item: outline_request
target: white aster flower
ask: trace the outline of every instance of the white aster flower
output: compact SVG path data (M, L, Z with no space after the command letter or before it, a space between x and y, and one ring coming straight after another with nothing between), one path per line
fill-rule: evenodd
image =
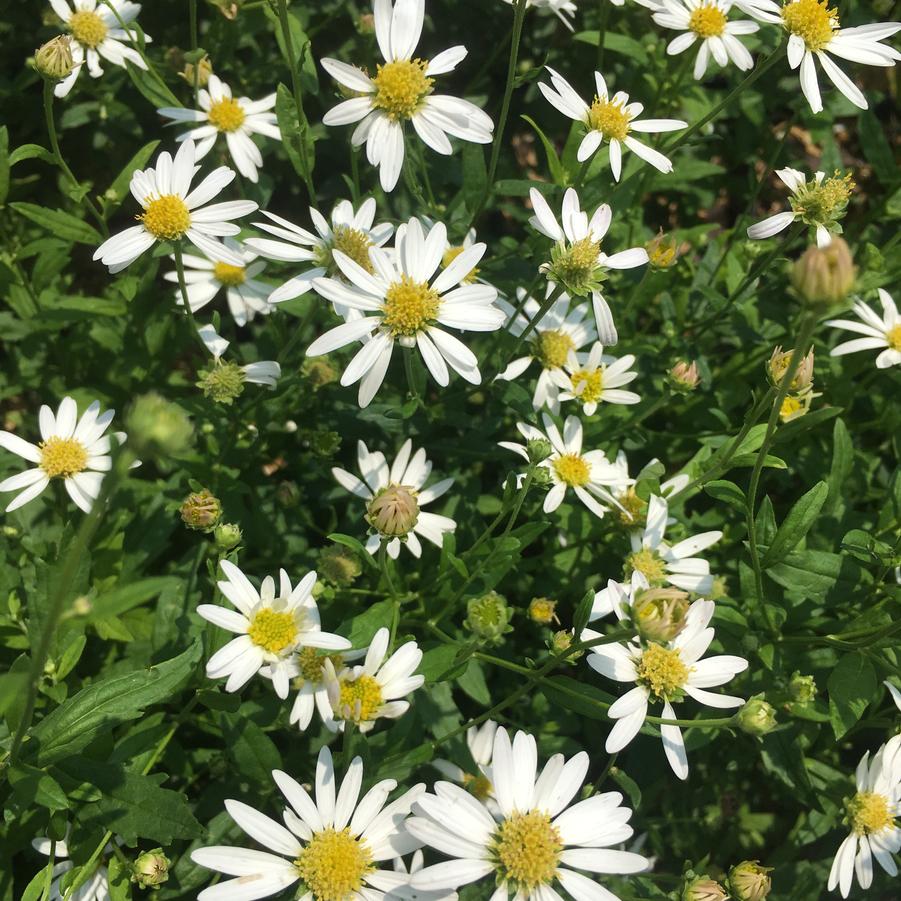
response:
M454 483L453 478L444 479L427 488L423 487L431 474L432 466L423 447L412 454L412 441L406 439L390 468L383 453L379 451L370 453L364 442L358 441L358 464L362 480L343 469L334 466L331 472L340 485L356 496L366 501L365 519L373 530L365 545L367 551L374 555L383 541L387 543L387 553L393 559L397 558L403 543L416 558L421 557L422 548L419 536L441 548L444 532L454 532L457 523L451 518L423 511L423 507L444 495Z
M262 155L250 135L259 134L281 141L281 135L273 109L276 102L275 92L255 102L246 97L234 98L230 87L214 74L210 74L207 89L201 88L198 93L199 111L182 107L157 109L158 114L177 123L199 123L177 137L177 141L194 140L196 148L196 159L200 160L212 149L219 135L224 133L229 153L239 172L254 184L258 181L258 168L263 165Z
M363 771L362 758L354 757L338 789L331 752L324 746L318 754L315 777L315 801L301 784L281 770L273 770L273 778L289 804L281 816L287 827L239 800L226 800L225 806L232 819L249 836L264 847L265 851L225 846L201 847L190 854L196 864L235 878L201 890L197 901L252 901L277 894L300 881L304 889L296 895L302 901L380 901L389 892L408 883L407 875L378 866L415 849L419 845L403 829L412 804L426 788L418 784L387 805L388 796L397 786L395 779L380 780L360 799Z
M568 489L572 489L580 501L595 515L602 518L610 508L604 504L619 507L612 490L629 484L601 450L582 451L583 431L581 423L576 416L568 416L565 421L562 434L548 414L542 414L545 431L525 423L518 423L517 428L526 440L549 441L552 447L551 455L538 465L549 471L552 486L544 498L543 509L545 513L553 512L562 504ZM529 461L527 446L511 442L499 442L500 446L512 451Z
M101 414L99 401L92 402L79 419L76 401L68 396L61 401L55 417L49 406L42 405L39 412L40 443L35 445L8 431L0 431L0 446L37 466L0 481L0 492L21 491L6 507L6 513L16 509L37 497L54 478L62 478L67 492L79 509L89 513L100 491L104 475L111 467L111 436L104 434L112 421L115 411L111 409ZM124 432L116 432L111 434L120 445L127 439Z
M231 342L217 334L212 323L199 327L198 332L207 348L214 357L211 367L199 373L200 379L197 384L205 394L220 403L231 404L243 391L244 383L260 384L274 389L281 374L280 364L275 361L259 361L241 366L231 361L223 362L221 358Z
M529 219L532 227L556 242L551 252L551 261L540 267L552 283L563 285L570 295L583 296L591 295L598 337L603 345L610 346L617 344L618 337L610 308L600 289L609 269L628 269L647 264L649 260L645 247L636 247L608 256L601 248L601 243L608 231L612 220L612 211L609 205L603 203L590 218L581 209L578 195L574 188L568 188L563 199L560 224L542 194L534 187L529 194L535 215Z
M134 171L130 184L131 193L143 208L139 224L110 237L95 251L93 259L101 261L113 273L123 270L158 241L178 241L186 238L207 257L239 266L244 265L241 256L229 250L213 238L239 234L239 226L230 221L246 215L258 209L254 201L231 201L206 205L235 178L235 171L224 166L213 171L192 192L191 183L195 173L195 149L192 141L188 140L181 145L174 158L167 152L160 153L155 168Z
M362 664L336 670L332 660L327 658L324 665L324 677L334 716L333 722L325 724L331 729L343 731L347 722L353 723L357 730L364 733L372 730L379 718L396 719L408 711L411 702L402 699L424 685L424 675L414 675L422 659L422 652L415 641L405 643L386 659L391 635L386 627L376 631Z
M415 837L451 859L428 867L411 876L411 887L431 891L454 889L484 879L492 890L492 901L507 901L511 893L521 901L550 901L561 897L552 885L556 882L575 899L607 899L613 901L618 897L583 873L627 875L646 871L649 863L643 856L613 848L634 834L628 823L633 811L621 805L623 798L619 792L600 793L572 804L584 784L590 758L583 750L566 761L562 754L552 755L539 774L535 737L518 731L511 742L504 727L495 733L492 768L496 801L500 811L499 823L484 804L453 782L436 782L433 794L423 794L415 803L406 828Z
M412 57L422 32L425 0L373 0L375 38L385 62L378 65L376 77L371 77L359 68L330 58L321 59L322 66L343 86L358 95L340 103L326 113L322 122L328 126L359 122L351 138L353 146L366 145L368 162L379 167L381 187L388 193L396 186L404 160L404 123L409 120L418 137L430 148L443 155L451 155L452 149L448 135L472 142L485 144L492 142L493 124L489 116L469 101L446 95L434 94L434 76L453 71L466 55L466 48L460 44L440 53L430 61Z
M662 719L677 719L672 704L683 700L686 694L701 704L723 709L741 707L744 699L706 691L710 687L723 685L748 667L748 661L738 656L720 655L701 660L714 638L714 630L709 624L714 614L715 603L699 598L690 607L684 618L684 626L674 639L663 642L638 640L594 646L587 657L588 665L607 678L637 685L612 704L607 714L616 721L604 745L608 754L617 753L629 744L644 724L650 703L662 703ZM675 725L659 725L666 757L677 777L684 780L688 774L688 764L680 728ZM584 630L582 640L590 640L601 635L591 630Z
M639 375L630 369L635 361L634 355L628 354L620 358L604 355L602 345L596 341L588 354L578 354L572 350L563 369L554 370L552 377L560 390L559 401L563 402L575 400L582 404L583 413L589 417L596 412L599 403L606 403L630 405L640 403L641 397L637 393L622 389Z
M548 102L566 116L584 125L586 132L576 153L580 163L588 160L606 140L609 145L611 171L616 181L620 179L622 164L622 148L626 148L661 172L668 173L673 170L672 162L661 153L634 138L631 133L664 133L686 128L686 121L671 119L638 119L644 108L640 102L629 103L629 95L621 91L610 97L605 79L599 71L594 73L597 92L590 106L580 97L565 78L553 69L545 66L551 77L551 86L539 82L539 89Z
M141 9L141 5L127 0L110 0L115 10L97 0L50 0L50 5L63 22L72 40L72 54L74 65L72 72L55 86L54 93L56 97L65 97L72 89L82 68L86 68L91 77L98 78L104 73L100 63L101 58L114 65L124 68L126 61L141 69L146 69L146 65L137 50L123 42L137 41L137 31L132 29L122 29L119 19L127 25L134 21ZM145 32L143 36L144 43L150 43L151 39Z
M448 267L438 272L447 246L446 227L438 222L424 235L420 221L414 218L397 229L393 254L379 247L369 247L372 274L340 250L333 250L334 260L347 282L332 278L315 278L313 285L316 291L331 302L364 313L361 318L349 320L316 339L307 350L307 356L319 356L356 341L365 340L343 373L340 382L345 386L361 381L358 398L361 408L369 404L383 381L396 343L407 349L418 348L428 370L439 385L446 386L450 378L448 366L473 385L481 382L477 359L465 344L438 326L470 331L493 331L503 326L504 312L494 305L498 291L490 285L465 282L484 254L487 246L480 242L461 252Z
M576 3L571 0L526 0L526 7L536 9L543 13L552 13L558 17L568 30L573 31L572 21L577 11ZM622 6L626 0L612 0L613 5ZM513 4L515 0L503 0L509 4Z
M494 792L491 780L491 764L495 734L499 724L489 718L480 726L473 726L466 730L466 742L469 753L475 766L475 772L470 772L447 760L438 758L432 761L432 765L446 778L463 787L488 808L492 815L497 816L501 813L494 799Z
M853 304L853 310L860 318L860 322L842 319L829 320L824 324L864 335L864 337L851 340L838 345L830 352L833 357L865 350L881 350L876 359L877 368L882 369L901 364L901 316L891 295L883 289L879 289L878 293L883 312L881 317L866 304L859 300Z
M32 840L32 847L41 854L49 857L53 848L54 864L48 901L60 901L65 897L70 901L107 901L111 898L109 886L108 871L101 857L93 872L80 888L69 896L62 884L63 876L76 865L69 858L69 851L66 839L57 841L54 846L50 838L42 837ZM112 845L107 845L104 852L111 852Z
M637 525L645 520L648 502L638 496L634 485L646 478L647 470L661 463L657 458L652 459L641 469L634 480L630 478L628 460L625 451L620 450L613 464L617 469L627 486L621 489L614 489L613 493L625 510L621 514L621 521L627 525ZM680 492L690 483L691 479L687 473L681 473L660 483L660 495L667 500ZM677 520L673 517L667 517L667 525L674 524Z
M374 270L369 258L369 248L383 246L393 234L393 226L386 222L374 225L377 201L368 197L355 212L351 201L341 200L333 208L329 221L317 210L310 206L310 216L316 230L316 234L276 215L263 210L263 214L275 223L255 222L253 226L281 239L249 238L245 244L268 259L286 262L308 263L312 266L269 293L269 303L276 303L297 298L312 289L314 279L325 276L342 277L332 254L336 250L346 255L371 275Z
M395 890L396 897L409 901L457 901L458 896L456 892L445 890L433 892L414 889L408 885L404 885ZM422 850L418 849L413 854L410 860L409 870L402 857L398 857L394 862L394 870L401 874L415 874L424 868L424 856Z
M229 692L236 692L266 665L278 697L283 699L288 696L290 675L289 660L301 648L319 648L328 651L342 651L350 648L350 642L340 636L322 631L318 609L312 595L317 573L311 571L293 588L285 570L280 570L280 582L277 596L274 578L264 577L259 592L239 568L227 560L221 560L220 566L227 579L217 583L218 588L237 610L233 611L218 605L202 604L196 609L199 615L210 622L238 635L211 657L206 666L207 677L214 679L229 677L224 688Z
M870 889L874 875L873 858L891 876L897 876L898 870L892 855L901 849L901 831L895 819L901 814L901 735L896 735L878 750L871 763L868 752L864 754L856 770L856 794L846 802L846 815L851 832L839 847L833 862L828 882L828 891L838 888L843 899L848 897L856 874L861 889Z
M753 58L745 46L738 40L738 36L756 33L760 26L752 20L729 21L728 15L733 6L732 0L661 0L659 10L652 15L655 22L665 27L683 32L667 45L667 55L678 55L700 41L693 72L695 79L704 77L711 55L720 67L726 67L731 60L742 72L753 68Z

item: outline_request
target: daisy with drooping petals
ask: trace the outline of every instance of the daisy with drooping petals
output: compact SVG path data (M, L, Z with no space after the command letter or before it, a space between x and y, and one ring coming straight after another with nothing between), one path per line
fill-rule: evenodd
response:
M588 755L583 751L566 760L562 754L552 755L539 774L537 748L534 737L520 730L511 741L505 728L498 728L494 738L492 773L500 817L498 822L485 805L462 788L449 782L436 782L433 791L419 797L405 826L412 836L450 858L411 875L411 888L431 891L453 889L484 879L493 887L492 901L507 901L511 893L521 901L547 901L561 897L553 886L557 882L572 898L614 901L618 897L583 873L627 875L647 871L650 862L643 856L614 848L634 833L628 823L633 811L620 805L624 797L618 792L599 793L572 804L582 788L589 765Z
M202 604L196 609L199 615L210 622L238 635L211 657L206 666L207 677L214 679L228 677L225 687L226 692L236 692L266 665L277 695L283 699L288 696L290 675L289 659L300 648L319 648L329 651L343 651L351 648L351 642L337 635L322 631L318 609L312 594L317 574L311 571L293 588L286 572L281 569L278 595L273 577L265 577L258 592L245 574L230 561L222 560L220 566L227 579L216 583L219 589L237 610L232 611L218 605Z
M101 58L121 68L128 62L141 69L147 68L140 54L124 41L137 41L137 30L122 27L122 23L128 25L135 20L141 9L141 5L127 0L111 0L112 9L107 5L97 0L50 0L50 5L63 22L72 40L72 55L74 66L71 73L54 87L55 97L65 97L72 89L82 68L86 68L91 78L99 78L103 72L100 62ZM144 43L151 43L151 38L142 31Z
M324 665L324 677L334 717L326 726L343 732L348 721L358 730L364 733L372 730L379 718L397 719L408 711L411 702L402 699L424 685L424 675L414 675L422 659L422 652L415 641L405 643L386 659L391 635L386 627L376 632L368 649L363 663L351 667L345 666L337 671L331 659L327 658Z
M77 891L69 896L62 884L63 878L75 865L69 857L69 850L67 840L59 840L54 843L47 836L32 840L31 845L38 853L49 857L52 851L54 858L54 864L51 876L52 879L48 901L61 901L65 896L71 901L110 901L108 870L102 858L97 863L93 872ZM108 844L103 853L112 853L112 845Z
M581 403L584 414L591 417L596 411L599 403L608 403L630 405L640 403L641 397L637 393L622 389L639 375L629 368L635 363L635 356L630 354L617 358L603 354L603 346L596 341L589 353L579 355L572 350L563 369L556 370L552 376L560 390L559 399L560 403L574 400Z
M214 74L210 74L207 89L200 89L198 95L200 111L181 107L157 109L158 114L177 123L200 123L178 136L177 141L194 140L196 148L196 159L200 160L211 150L220 134L224 134L230 155L239 173L255 184L258 180L258 168L263 165L262 155L250 135L259 134L281 141L281 135L273 109L276 102L276 93L271 94L258 101L252 101L246 97L234 98L230 87Z
M224 166L213 171L192 192L191 183L195 173L195 149L192 141L188 140L181 145L174 158L167 152L160 153L155 168L134 171L130 184L131 193L143 208L139 224L110 237L95 252L92 259L101 261L113 273L121 271L157 242L188 240L207 257L241 267L244 261L240 255L229 250L214 238L239 234L239 226L230 221L246 215L258 209L254 201L231 201L206 205L235 178L235 171Z
M423 551L418 535L441 548L444 532L454 532L457 523L448 517L426 512L420 509L445 494L455 481L451 478L442 480L427 488L423 487L431 472L432 465L422 448L412 454L412 442L408 438L401 447L390 469L381 451L370 453L364 442L358 441L358 464L363 480L338 467L332 469L333 476L346 490L366 501L365 519L373 530L365 545L367 551L374 556L382 542L387 542L387 554L393 559L397 558L403 543L417 559Z
M473 385L481 382L477 359L467 346L439 326L471 331L493 331L503 326L504 312L494 305L498 292L493 286L465 281L485 253L486 245L479 242L462 251L447 267L438 272L447 246L446 227L438 222L425 233L419 220L414 218L397 229L394 252L370 246L371 273L342 251L333 250L333 258L347 282L332 278L315 278L313 288L330 302L363 312L362 318L348 320L316 339L307 350L307 356L319 356L356 341L365 340L339 380L345 386L361 381L358 398L361 408L369 404L383 381L396 343L411 351L417 347L429 372L438 384L445 387L450 381L448 366Z
M354 66L327 57L320 62L333 78L356 95L329 110L323 118L325 126L342 125L359 122L350 139L355 147L366 143L368 161L379 168L382 189L389 193L396 186L404 160L405 122L409 120L420 140L433 150L448 156L452 151L448 135L472 142L486 144L493 139L493 122L485 113L469 101L446 95L434 94L434 76L453 71L468 53L462 45L455 46L428 60L413 57L423 28L425 0L374 0L373 9L376 40L385 63L378 65L375 78Z
M486 806L495 817L500 811L493 799L493 789L491 781L491 764L495 734L499 724L489 718L480 726L473 726L466 730L466 742L469 753L475 766L475 773L470 773L448 760L434 759L431 764L446 778L463 787Z
M338 788L331 752L324 746L318 754L315 776L315 801L301 784L281 770L274 770L272 776L289 805L283 811L284 825L240 801L226 799L225 806L232 819L250 837L265 847L265 851L226 846L203 847L193 851L190 858L199 865L235 878L209 887L199 893L197 901L251 901L274 895L301 881L305 890L296 896L306 901L345 901L352 899L382 900L388 892L408 883L408 875L378 868L381 863L411 852L419 845L403 829L412 804L425 790L425 785L417 785L386 805L389 795L397 786L395 779L380 780L360 799L363 776L362 758L355 756Z
M539 82L539 88L547 101L566 116L585 125L586 133L577 151L577 159L581 162L588 160L606 140L609 144L610 166L615 181L619 181L622 167L622 147L627 148L662 173L673 171L673 165L667 157L633 137L632 132L654 134L674 131L688 127L686 121L671 119L638 119L644 108L639 102L629 103L629 94L618 92L610 98L606 82L600 72L594 72L597 92L591 105L587 104L558 72L546 66L551 78L551 86Z
M870 889L874 874L873 859L891 876L897 876L898 870L892 855L901 850L901 829L896 821L901 814L901 735L896 735L880 748L869 763L869 751L863 755L856 772L856 794L846 802L846 819L852 830L839 847L832 864L828 882L828 891L838 888L843 899L848 897L856 874L861 889Z
M842 319L829 320L824 324L857 333L864 336L837 345L831 352L830 356L838 356L865 350L881 350L876 359L877 368L882 369L901 364L901 316L893 299L888 292L880 288L878 293L883 313L881 318L871 307L859 300L853 304L853 310L860 318L860 322Z
M245 382L259 384L274 389L281 374L280 365L275 361L261 361L248 364L242 366L231 361L223 362L221 358L231 342L217 334L211 323L201 327L198 331L205 345L213 356L213 364L207 369L200 371L197 386L209 397L218 403L229 405L242 394Z
M47 405L42 405L39 412L40 443L35 445L8 431L0 431L0 446L37 466L1 481L0 492L21 492L6 506L6 513L16 509L37 497L54 478L62 478L67 493L82 512L89 512L99 494L104 476L111 466L111 435L104 435L116 412L111 409L101 414L99 401L93 401L79 419L76 401L70 397L64 397L55 416ZM111 434L120 445L127 439L124 432Z
M591 296L598 337L603 345L610 346L617 344L618 337L610 308L600 289L609 269L631 269L649 262L647 250L643 247L635 247L609 256L601 250L601 243L611 225L612 211L609 205L603 203L590 218L581 210L577 192L572 188L567 189L563 199L560 224L541 193L533 188L529 193L535 215L529 220L532 227L557 243L552 249L550 262L543 264L541 270L546 273L549 282L562 285L571 296Z
M620 472L607 458L602 450L582 451L583 432L581 423L576 416L569 416L565 419L562 435L549 415L542 414L545 432L525 423L517 423L517 429L527 441L537 440L550 442L552 449L550 456L538 464L549 471L552 485L545 498L543 508L545 513L553 512L561 505L568 490L572 489L580 501L595 515L602 518L610 508L604 504L619 507L611 489L626 487L633 480L624 480ZM499 446L517 453L525 459L530 460L526 446L511 442L499 442Z

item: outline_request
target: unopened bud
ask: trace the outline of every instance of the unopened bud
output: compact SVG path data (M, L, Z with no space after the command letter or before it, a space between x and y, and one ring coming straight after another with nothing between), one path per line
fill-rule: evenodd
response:
M362 571L362 564L358 555L349 548L337 544L324 549L319 555L317 571L322 578L338 586L346 586L352 584Z
M231 405L237 397L241 395L244 389L245 373L239 365L233 362L224 362L217 360L212 363L208 369L201 370L198 374L199 378L196 384L203 392L205 396L224 405Z
M549 457L554 450L549 440L542 438L534 438L527 440L526 449L530 462L534 464L540 463Z
M189 528L202 531L208 531L217 525L221 517L222 509L220 501L208 490L204 489L198 492L192 493L185 499L180 508L180 513L182 520Z
M810 675L803 675L796 670L792 675L789 684L789 693L792 700L796 703L803 704L807 704L813 701L816 697L817 689L814 677Z
M509 623L514 612L508 607L505 599L496 592L492 591L481 597L472 599L467 603L467 616L464 624L474 635L488 643L494 644L502 642L503 635L513 630Z
M763 901L769 894L772 884L769 874L773 868L760 866L759 861L746 860L731 869L728 876L728 882L734 897L738 901Z
M650 266L655 269L668 269L675 265L678 259L678 244L674 237L664 234L661 229L658 235L645 245L648 254Z
M196 66L190 62L186 62L179 75L192 87L195 83L195 71L198 87L206 87L213 72L213 68L209 57L204 56Z
M56 81L62 80L71 74L75 67L74 61L71 49L71 38L66 35L59 35L41 46L34 54L34 66L40 74L49 80Z
M572 633L564 630L553 632L553 634L547 644L548 649L556 655L560 655L569 650L572 645L574 639ZM569 663L573 663L579 658L583 656L585 652L580 649L566 656L565 662Z
M682 361L678 361L669 371L667 380L673 389L681 393L688 393L694 391L700 383L700 377L698 369L698 365L696 361L689 363Z
M384 538L404 537L412 530L418 521L419 509L415 490L401 485L392 484L379 492L368 504L366 518L370 525Z
M168 881L170 861L160 847L149 851L144 852L136 859L131 877L131 881L140 887L154 891L158 890L160 885Z
M528 608L528 616L534 622L541 625L549 625L553 622L560 623L555 611L557 601L544 597L532 598Z
M686 627L686 615L690 606L688 593L674 588L654 588L638 592L633 608L634 623L640 635L649 641L665 642L672 640Z
M357 29L360 34L375 34L375 23L374 14L367 13L359 16L357 20Z
M775 347L767 364L767 374L772 384L776 387L780 386L791 365L793 355L793 351L783 351L781 346ZM811 389L813 384L814 366L814 351L812 347L807 355L802 359L788 387L789 392L802 393Z
M684 886L681 897L681 901L727 901L729 895L725 888L719 883L708 876L701 876L693 879Z
M242 532L238 524L232 523L221 523L215 527L214 534L214 539L217 550L221 553L225 553L231 550L241 542L242 538Z
M820 396L820 393L810 391L797 394L790 394L785 397L780 407L779 415L782 422L787 423L806 415L810 410L813 399Z
M791 275L791 281L796 291L807 304L816 307L828 307L842 303L852 290L855 282L855 269L850 251L845 241L835 237L827 247L810 246L794 265Z
M776 726L776 711L770 704L761 698L752 698L741 708L736 717L737 726L748 734L762 736L772 731Z
M533 473L533 485L542 488L550 488L553 483L553 477L550 468L538 466Z
M164 458L184 452L190 447L193 434L193 427L187 415L182 408L154 392L150 392L137 398L127 415L126 424L130 443L139 456Z
M337 381L340 375L339 371L325 358L307 358L301 368L301 372L314 391Z
M341 442L341 436L338 432L324 429L318 429L309 435L309 445L312 451L318 456L328 458L334 456L340 448Z

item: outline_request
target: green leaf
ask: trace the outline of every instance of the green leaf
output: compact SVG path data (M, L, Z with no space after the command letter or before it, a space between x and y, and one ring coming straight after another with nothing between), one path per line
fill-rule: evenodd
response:
M150 72L140 68L127 60L124 64L130 78L137 89L142 95L147 100L156 108L177 106L183 106L178 99L167 87L156 80Z
M11 162L9 152L9 147L8 130L6 126L0 127L0 206L4 205L9 191Z
M15 795L26 805L34 803L52 810L62 810L67 809L69 805L65 792L56 780L45 771L23 763L17 763L10 768L8 775L9 782Z
M632 779L619 767L614 766L610 768L609 775L612 780L628 795L632 808L638 808L641 802L642 794L640 788L636 782Z
M634 39L611 31L606 31L604 35L603 47L615 53L626 56L643 66L648 64L648 56L643 45ZM599 42L599 30L589 30L576 33L573 39L597 47Z
M426 683L432 683L449 678L454 678L460 671L460 665L454 666L454 662L459 653L459 648L453 645L441 645L425 651L417 672L424 676Z
M520 117L531 126L538 136L545 150L548 160L548 164L552 178L555 184L562 186L565 179L564 170L553 144L547 137L537 124L528 116L524 114Z
M733 482L726 480L715 480L705 484L704 489L711 497L729 504L729 505L738 510L744 512L746 505L746 500L744 492Z
M593 605L595 592L591 589L583 596L574 612L573 619L573 633L576 637L580 636L587 625Z
M305 145L311 170L315 151L309 128L304 135L298 116L294 98L290 90L284 84L279 84L277 88L277 96L275 110L283 141L283 146L297 174L305 179L307 175L302 149Z
M54 156L48 149L36 144L24 144L16 148L9 156L9 162L10 168L20 162L36 158L51 165L56 165L56 161Z
M842 419L836 419L833 428L833 453L830 471L828 479L829 492L827 501L824 507L824 511L831 512L837 508L844 488L846 479L850 475L853 464L854 451L849 432Z
M378 629L390 626L394 611L394 602L390 599L385 599L370 606L367 610L341 623L335 631L349 640L354 648L362 648L368 646Z
M115 179L110 187L104 195L107 213L111 213L117 209L128 194L130 182L134 172L144 168L161 142L160 140L155 140L146 144L136 152Z
M282 769L282 759L276 746L272 740L257 724L240 713L225 713L220 716L224 744L228 754L234 762L238 774L242 780L249 780L258 785L270 785L272 769Z
M29 203L21 202L16 202L9 204L15 211L61 238L82 243L99 245L103 240L102 236L89 224L61 210L53 210Z
M828 496L829 488L827 482L821 481L807 492L796 502L777 531L761 561L761 565L764 569L782 561L801 542L816 520Z
M572 711L577 714L601 721L610 722L606 712L615 697L589 684L581 682L567 676L555 676L542 679L539 685L541 691L552 705L558 705Z
M865 110L859 114L858 123L860 141L867 161L872 165L880 182L885 186L890 186L898 180L899 175L895 156L886 138L884 127L872 110Z
M116 855L109 858L107 866L109 893L109 901L130 901L132 894L131 873L128 867Z
M375 561L372 556L358 540L350 536L339 533L332 533L327 536L328 540L347 547L355 551L360 557L363 563L374 569L378 569L378 565Z
M488 708L491 704L491 694L486 681L483 667L479 661L471 659L464 671L456 680L457 684L464 693L478 704Z
M170 577L152 577L117 586L112 590L104 593L91 602L91 606L86 618L89 622L102 618L119 615L157 597L167 589L180 584L180 580Z
M487 170L485 160L485 154L483 148L477 144L468 142L463 144L462 153L462 167L463 177L462 192L467 209L474 212L478 208L487 185Z
M855 652L843 656L830 674L827 684L830 718L836 739L840 738L860 719L876 692L877 686L877 678L874 668L868 659L861 654Z

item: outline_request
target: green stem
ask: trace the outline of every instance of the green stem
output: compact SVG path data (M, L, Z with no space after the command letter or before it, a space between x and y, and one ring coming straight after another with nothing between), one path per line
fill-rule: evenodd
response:
M199 331L196 319L190 304L185 277L182 246L180 240L174 244L174 253L179 287L186 315L190 323L191 329L196 339L207 354L208 350Z
M189 0L189 14L191 50L195 55L199 45L198 34L197 0ZM199 102L200 61L195 59L193 66L193 91L195 102Z
M599 26L596 65L596 71L602 73L602 69L604 58L604 42L611 5L611 0L598 0L599 4Z
M414 361L413 362L414 348L403 348L404 367L410 395L418 403L422 403L415 384Z
M391 573L389 557L387 551L389 540L383 538L380 544L378 554L378 564L387 586L390 597L393 603L392 619L391 621L388 654L393 650L399 619L400 603L400 597L395 587Z

